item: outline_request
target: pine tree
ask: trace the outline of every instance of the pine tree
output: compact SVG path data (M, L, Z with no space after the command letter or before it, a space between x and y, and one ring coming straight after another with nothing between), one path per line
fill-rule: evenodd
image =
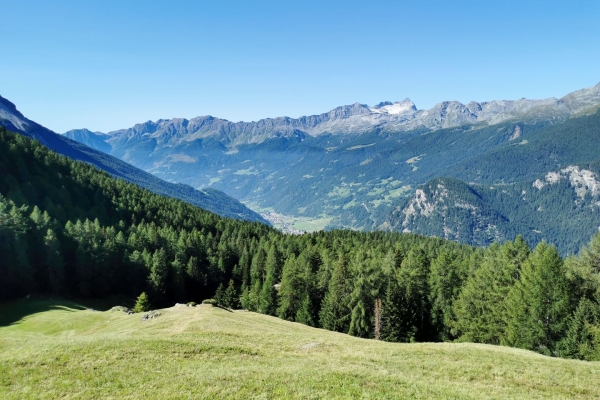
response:
M154 252L151 261L151 265L149 277L149 280L151 292L151 297L155 304L162 305L165 301L169 270L168 262L164 248L160 248Z
M582 298L578 306L573 314L569 319L567 333L558 346L558 352L561 357L573 358L591 361L596 361L600 359L600 343L597 341L598 337L598 324L600 321L600 307L594 302L586 298Z
M508 294L506 301L508 307L506 335L502 343L510 346L539 351L550 355L554 351L555 346L565 333L567 320L572 308L568 291L569 287L563 262L556 248L541 241L522 267L519 281L513 286Z
M238 309L239 307L239 300L233 279L232 278L229 282L228 286L224 293L224 300L226 307L230 308L231 309Z
M404 294L399 285L395 275L388 278L388 283L385 292L385 296L382 302L380 339L389 342L405 342L410 341L410 338L415 336L416 332L406 327L406 323L405 316L408 315Z
M508 242L503 245L493 244L486 250L480 265L468 278L460 294L453 304L453 313L455 318L452 322L452 334L461 338L461 340L481 343L500 344L506 334L507 324L507 306L506 299L511 288L519 278L522 264L529 251L526 245L518 239L514 243Z
M294 321L297 313L302 304L303 300L306 296L306 291L302 266L293 254L286 262L283 269L283 274L279 291L279 305L277 313L280 318L287 320Z
M296 313L295 320L296 322L304 324L310 326L315 326L316 322L313 314L313 310L314 306L312 303L310 294L307 292L302 301Z
M261 290L259 300L259 311L265 314L275 316L277 311L277 291L275 287L276 282L275 280L274 271L268 271L266 277L266 278Z
M269 249L265 263L264 271L265 275L265 279L259 297L259 311L262 313L275 316L277 313L277 305L278 307L276 284L280 283L281 270L280 263L280 256L275 244L272 244Z
M350 302L351 287L350 282L350 277L348 269L348 262L344 254L340 254L332 274L319 316L320 318L320 325L325 329L331 330L344 333L348 333L351 315Z
M150 311L151 309L151 305L149 301L148 297L145 292L142 292L138 297L136 301L136 303L133 309L133 311L137 313L142 312Z
M184 268L185 266L177 256L174 261L171 262L172 289L172 293L173 298L176 302L183 303L187 301L187 296L185 286L185 273Z
M360 337L370 337L373 330L373 314L374 296L377 291L373 282L375 273L371 266L370 260L366 260L366 255L362 252L358 252L353 263L354 279L353 278L354 286L350 298L351 316L348 334Z
M226 302L226 298L224 285L221 283L218 287L215 293L214 298L216 304L223 307L227 307Z
M49 291L54 294L60 294L64 289L64 283L65 279L64 274L64 263L60 251L60 244L53 230L49 228L44 238L44 243L45 247L44 250L47 268L48 268Z
M431 315L433 324L438 334L438 339L443 340L448 340L452 338L450 328L450 324L452 320L452 305L459 292L462 282L461 272L457 260L458 258L456 254L447 251L443 251L431 262L431 270L429 280L430 292L429 296L431 305Z

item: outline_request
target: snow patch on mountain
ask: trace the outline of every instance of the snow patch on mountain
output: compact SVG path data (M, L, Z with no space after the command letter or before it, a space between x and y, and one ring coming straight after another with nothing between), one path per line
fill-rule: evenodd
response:
M373 113L395 115L397 115L409 112L416 112L417 110L416 105L408 98L403 101L391 103L392 102L383 102L373 107L369 108Z

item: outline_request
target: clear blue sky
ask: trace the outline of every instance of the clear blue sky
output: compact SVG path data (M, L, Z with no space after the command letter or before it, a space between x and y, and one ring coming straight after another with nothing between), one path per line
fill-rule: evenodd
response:
M428 108L443 100L478 101L500 99L560 97L568 92L600 83L600 1L542 1L325 1L125 1L66 1L0 0L0 95L12 100L26 116L58 132L85 127L93 130L108 131L159 118L190 117L209 114L235 121L287 115L293 117L325 112L337 106L357 102L369 104L410 97L419 108Z

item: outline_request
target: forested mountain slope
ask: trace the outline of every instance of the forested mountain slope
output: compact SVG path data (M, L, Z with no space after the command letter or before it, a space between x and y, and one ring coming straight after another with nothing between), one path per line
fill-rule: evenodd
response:
M457 340L514 346L549 355L594 360L600 360L600 281L597 261L600 257L600 234L575 257L563 259L555 247L542 242L532 249L521 237L483 249L441 239L400 233L336 231L287 236L263 224L223 218L176 199L163 197L111 176L86 163L75 162L48 150L38 142L0 129L0 277L0 300L14 299L32 293L88 298L120 294L139 299L139 305L157 307L213 297L220 306L246 309L309 325L363 337L396 342Z
M598 163L581 166L570 166L555 172L551 172L534 181L492 185L468 184L452 178L436 178L417 189L414 196L407 199L390 213L387 222L390 229L441 237L451 240L483 246L489 245L495 241L509 240L520 233L530 243L536 243L543 239L556 245L563 254L575 254L583 243L599 231L600 225L600 181Z
M96 166L115 176L137 184L156 193L178 198L226 217L256 221L266 222L260 215L254 212L236 200L215 189L196 190L188 185L169 183L103 152L57 134L38 124L25 118L12 103L0 96L0 125L39 141L52 150L76 160L84 161Z
M315 132L296 124L295 131L277 131L276 125L285 121L265 120L263 124L235 125L235 139L228 139L229 131L216 129L214 120L161 120L106 134L82 130L67 132L70 137L106 150L119 157L157 175L196 186L211 185L250 204L286 215L328 221L328 228L409 230L430 235L434 234L468 243L481 245L514 237L515 233L522 233L531 244L543 238L557 245L564 254L576 252L599 225L594 209L594 195L581 200L568 185L555 185L535 192L536 201L525 201L519 193L525 190L530 197L534 192L530 188L534 181L571 166L581 165L582 169L600 159L600 115L598 107L600 89L599 85L549 102L543 101L535 106L525 101L487 104L486 118L459 125L447 123L438 126L410 125L411 129L394 130L393 124L355 125L349 123L360 117L362 122L373 113L357 106L331 116L349 129ZM438 177L458 178L465 183L478 183L478 212L461 212L450 218L405 221L402 216L419 187ZM380 105L400 114L377 114L372 121L399 116L414 109L407 102L404 106ZM506 185L498 195L484 194L493 185ZM446 109L445 121L460 121ZM428 111L441 117L441 111L437 109ZM581 230L577 229L574 221L581 221ZM524 112L507 112L515 107ZM547 211L536 211L542 205Z

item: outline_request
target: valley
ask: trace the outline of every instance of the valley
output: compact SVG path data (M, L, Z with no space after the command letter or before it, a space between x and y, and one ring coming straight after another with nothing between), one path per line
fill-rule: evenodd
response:
M599 227L595 191L583 196L572 195L577 188L570 184L553 186L551 190L538 190L534 197L541 203L534 209L528 197L482 195L492 187L503 185L502 193L521 191L531 193L537 180L570 167L585 169L597 179L598 170L587 167L599 161L600 85L573 92L559 99L504 101L477 103L442 102L430 110L419 110L408 100L397 103L385 102L373 107L357 104L339 107L328 113L294 119L285 117L235 123L210 116L194 118L151 121L109 133L91 132L84 129L69 131L66 136L107 152L168 181L179 182L198 188L209 187L221 190L259 212L272 212L274 224L287 232L321 229L388 230L434 235L474 245L488 245L495 241L511 240L520 232L531 245L543 239L557 245L563 254L574 254ZM461 191L471 190L485 199L476 205L470 201L471 212L463 212L441 224L424 215L410 221L403 217L408 211L412 197L439 178L453 178L463 182ZM570 215L569 219L587 221L579 230L567 228L560 216L551 227L541 213L543 209L554 215ZM462 196L457 185L452 185L448 195L457 199Z
M453 2L343 1L293 2L204 1L2 2L0 84L0 400L61 399L600 399L600 104L598 19L600 2Z
M276 213L272 208L262 209L255 205L251 204L247 204L248 207L255 210L274 227L284 233L296 234L300 234L308 232L313 232L323 230L331 220L333 218L324 216L315 218L290 216Z

